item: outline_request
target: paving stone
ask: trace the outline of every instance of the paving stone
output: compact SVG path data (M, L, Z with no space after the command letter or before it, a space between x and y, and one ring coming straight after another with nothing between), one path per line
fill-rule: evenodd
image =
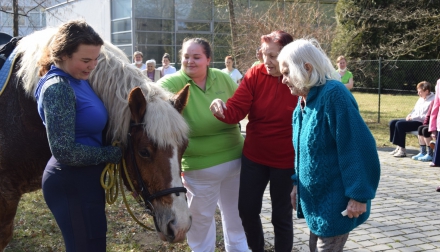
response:
M386 251L392 248L388 247L390 246L384 245L375 245L377 246L368 247L368 249L370 249L372 251Z
M402 252L411 251L440 251L440 196L435 190L436 186L440 185L440 169L428 167L428 163L412 161L410 156L418 153L417 148L407 146L409 157L403 158L395 158L388 154L393 148L377 148L381 164L381 179L375 198L372 202L372 207L369 219L351 232L348 240L344 249L345 252L362 252L385 251L389 252L396 251ZM294 251L309 251L308 244L309 230L304 219L297 219L294 211L293 223L294 227ZM261 217L265 234L269 232L273 233L273 227L270 223L271 217L271 207L269 185L264 193ZM265 236L266 242L273 244L273 237Z

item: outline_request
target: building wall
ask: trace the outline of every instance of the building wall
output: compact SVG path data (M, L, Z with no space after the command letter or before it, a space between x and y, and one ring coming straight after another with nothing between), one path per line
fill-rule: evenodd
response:
M95 30L104 40L111 41L110 18L110 0L77 0L75 1L70 1L53 6L47 9L48 12L52 13L52 15L46 15L46 22L47 26L51 26L55 27L61 24L70 20L79 19L84 19L88 24L92 26Z

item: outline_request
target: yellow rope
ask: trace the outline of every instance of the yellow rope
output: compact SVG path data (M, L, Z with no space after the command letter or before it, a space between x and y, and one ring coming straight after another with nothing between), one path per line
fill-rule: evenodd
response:
M119 169L118 164L116 164L108 163L105 167L101 175L100 182L101 180L101 185L104 189L105 190L105 194L106 202L110 205L114 203L118 197L119 187L116 180L117 180L118 173Z
M155 231L155 229L148 227L137 219L130 208L125 195L122 182L122 172L120 168L119 169L120 164L114 164L108 163L105 167L101 175L100 182L105 191L106 202L111 206L117 200L119 188L123 197L123 201L125 205L127 210L134 221L144 228L151 231ZM122 158L122 166L124 170L125 175L130 186L132 192L135 192L134 186L129 178L126 166L125 159ZM138 203L142 205L142 201L139 196L134 194L133 196ZM113 146L117 146L117 143L114 143Z
M121 190L121 195L122 193L124 203L128 212L134 221L135 221L142 227L148 230L152 231L156 231L156 230L146 226L146 225L142 223L135 217L128 204L125 194L124 190ZM119 182L121 189L122 187L122 175L120 171L119 176ZM128 175L125 164L125 160L123 159L122 161L124 166L124 170L127 177L128 178L129 178ZM126 179L128 180L133 192L135 192L132 184L130 180L131 179ZM134 198L139 202L137 203L140 203L139 198L138 196Z

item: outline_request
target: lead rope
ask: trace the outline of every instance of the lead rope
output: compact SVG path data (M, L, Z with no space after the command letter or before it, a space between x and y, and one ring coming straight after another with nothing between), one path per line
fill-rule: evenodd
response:
M123 200L124 204L128 212L134 221L144 228L151 231L156 231L156 230L146 226L146 225L139 221L132 211L129 205L123 189L122 178L122 172L119 168L120 163L116 164L108 163L105 167L101 175L100 182L105 191L105 196L107 204L111 205L115 202L118 196L119 188L124 199ZM143 207L142 201L135 191L133 184L129 178L126 166L125 160L126 159L122 158L122 165L124 172L133 194L132 194L136 201ZM113 147L117 145L117 143L113 143Z

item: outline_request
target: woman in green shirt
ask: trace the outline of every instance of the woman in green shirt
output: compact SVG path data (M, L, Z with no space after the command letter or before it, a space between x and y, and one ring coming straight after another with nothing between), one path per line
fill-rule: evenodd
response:
M346 65L347 65L346 60L344 56L339 56L337 59L337 64L338 68L337 71L339 74L341 78L341 82L349 89L352 89L353 87L353 74L349 71L347 70Z
M159 85L174 93L182 89L186 84L190 84L190 96L187 104L182 113L190 128L189 144L182 158L182 175L183 183L187 190L188 205L192 216L192 225L187 235L187 241L192 251L214 251L216 242L216 232L214 216L217 205L221 211L225 246L225 251L248 251L248 245L238 210L238 195L241 166L241 157L243 145L243 138L236 123L228 124L220 121L213 117L209 108L212 100L216 98L227 100L233 95L238 86L227 74L218 69L208 68L212 57L211 48L208 41L202 38L190 38L183 42L181 53L182 69L173 74L167 75L157 81Z

